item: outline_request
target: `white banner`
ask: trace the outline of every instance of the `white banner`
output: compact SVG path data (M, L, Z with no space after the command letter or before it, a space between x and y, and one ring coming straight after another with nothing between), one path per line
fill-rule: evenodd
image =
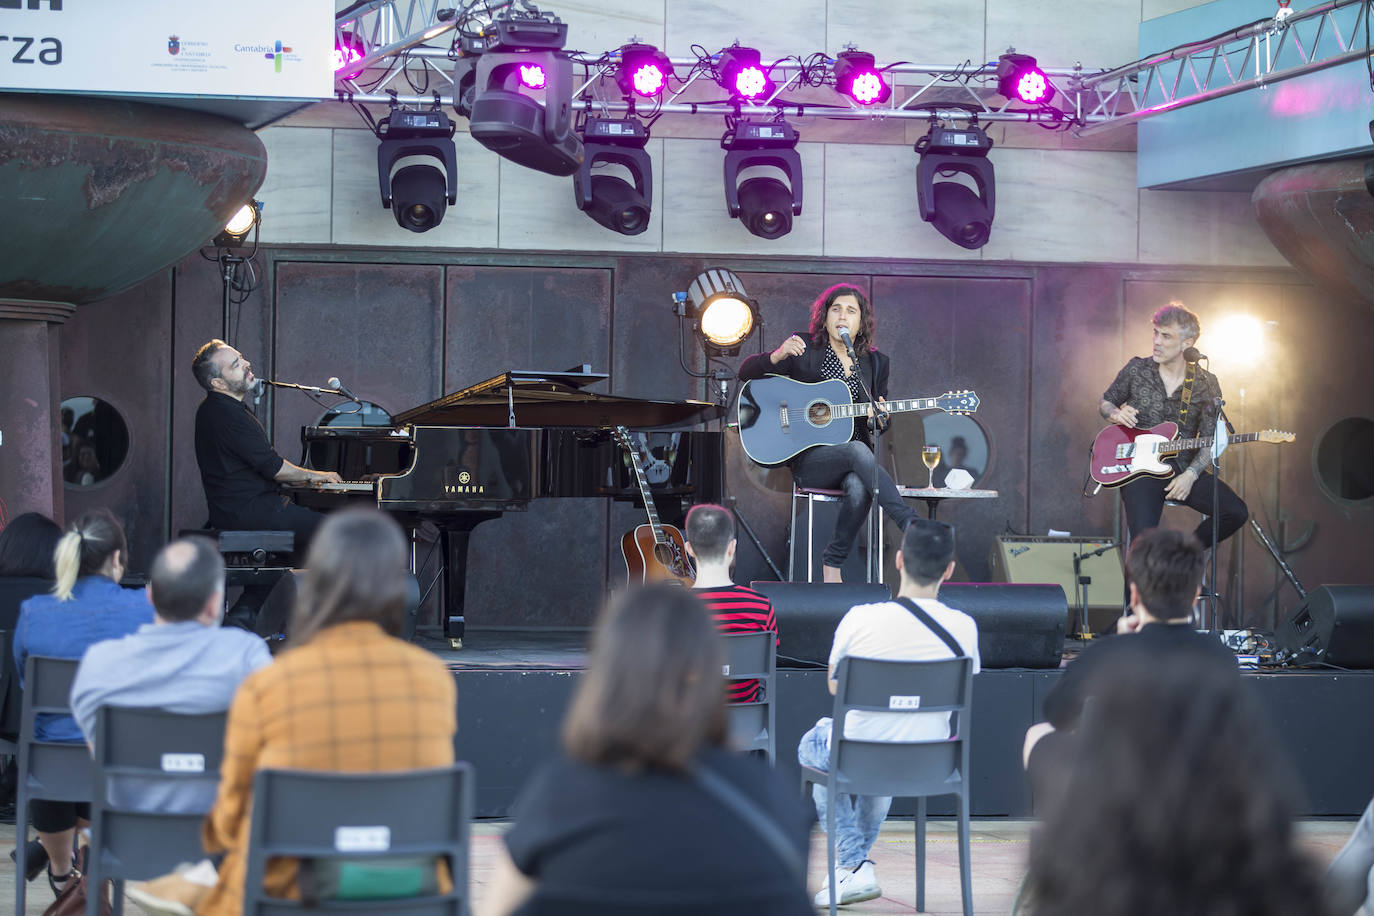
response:
M170 97L199 96L298 99L328 98L333 96L334 0L236 0L226 4L157 0L0 0L0 89L145 94Z

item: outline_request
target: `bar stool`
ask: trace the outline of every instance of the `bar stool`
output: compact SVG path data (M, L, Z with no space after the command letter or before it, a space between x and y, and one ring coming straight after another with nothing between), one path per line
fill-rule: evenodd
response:
M1204 630L1209 629L1206 611L1203 608L1203 602L1209 603L1212 610L1211 616L1214 623L1219 623L1216 592L1211 586L1209 578L1211 569L1210 562L1204 562L1202 592L1193 609L1193 624L1195 629ZM1123 564L1128 555L1132 538L1130 530L1123 517L1122 524L1126 534L1122 540L1123 547L1121 553ZM1188 508L1185 503L1170 499L1166 499L1163 504L1163 508ZM1125 607L1123 613L1129 612L1129 607ZM1203 555L1207 558L1206 547Z
M815 503L838 503L844 495L844 490L805 487L794 484L792 489L791 524L789 535L788 581L797 581L795 542L798 535L798 522L799 510L804 502L806 516L805 540L806 560L806 582L815 582L814 573ZM880 506L878 512L879 520L876 553L877 557L882 558L884 546L883 514ZM865 581L873 582L873 563L869 563Z

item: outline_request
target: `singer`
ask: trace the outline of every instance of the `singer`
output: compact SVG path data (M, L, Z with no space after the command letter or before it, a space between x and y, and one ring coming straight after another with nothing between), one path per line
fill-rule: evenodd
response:
M206 393L195 416L195 451L209 512L209 527L217 529L240 530L293 530L296 555L300 557L324 515L290 502L278 489L278 483L319 483L340 481L337 472L308 470L289 462L273 449L265 430L244 399L257 382L249 361L222 340L214 339L201 346L192 361L192 373ZM249 587L231 611L228 622L251 625L268 589Z
M1180 439L1208 436L1214 432L1221 390L1216 376L1198 366L1198 359L1206 359L1193 348L1201 332L1198 316L1174 300L1153 314L1153 348L1151 357L1134 357L1122 368L1104 395L1099 409L1102 417L1110 422L1131 428L1147 429L1167 421L1177 421ZM1142 476L1120 487L1129 530L1133 536L1158 525L1166 498L1180 502L1205 515L1195 532L1201 544L1211 545L1213 487L1218 487L1218 538L1224 540L1241 528L1249 516L1245 503L1224 482L1218 481L1207 469L1212 457L1208 449L1180 452L1171 462L1177 471L1170 479Z
M875 323L872 308L861 288L843 282L824 290L812 305L809 330L791 335L772 353L751 355L739 368L739 377L745 380L761 378L769 373L785 375L804 383L840 378L848 385L854 403L870 402L869 391L881 406L888 390L889 358L875 349ZM855 436L846 444L817 446L797 455L790 463L795 485L844 491L832 537L823 552L823 574L825 582L841 582L841 570L868 512L877 473L879 503L890 519L904 530L917 513L904 503L890 475L876 463L869 423L855 423ZM884 416L870 408L870 422L886 423Z

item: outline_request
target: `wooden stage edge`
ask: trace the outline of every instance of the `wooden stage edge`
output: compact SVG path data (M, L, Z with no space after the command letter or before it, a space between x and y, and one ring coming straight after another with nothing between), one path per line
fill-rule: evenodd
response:
M452 669L458 688L457 755L477 768L476 813L479 817L507 817L517 793L539 764L555 755L559 727L585 659L586 630L542 631L472 632L468 647L455 651L422 639ZM1374 707L1374 672L1320 669L1248 672L1244 675L1270 716L1268 740L1276 753L1287 753L1307 798L1303 816L1359 816L1374 793L1374 774L1358 762L1374 759L1374 728L1369 725L1368 710ZM971 747L972 813L976 816L1028 817L1036 813L1019 761L1025 728L1039 719L1043 699L1059 676L1059 670L992 669L975 676ZM777 687L777 770L788 785L799 784L794 750L802 734L831 708L821 669L779 669ZM931 805L932 814L951 813L936 800ZM893 812L909 815L911 807L898 801Z

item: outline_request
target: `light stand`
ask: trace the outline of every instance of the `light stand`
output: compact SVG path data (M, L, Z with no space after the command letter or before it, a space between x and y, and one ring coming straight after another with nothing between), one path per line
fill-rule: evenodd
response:
M1219 490L1221 481L1219 459L1226 446L1226 438L1229 424L1224 411L1225 400L1217 396L1212 401L1216 411L1216 422L1211 452L1211 466L1214 479L1212 483L1212 512L1211 516L1212 530L1210 568L1210 623L1204 619L1205 628L1210 632L1216 632L1220 629L1219 622L1217 579L1219 523Z
M747 519L740 513L734 496L729 493L725 447L726 415L728 411L730 385L736 374L721 366L702 373L687 366L685 358L685 321L687 317L687 292L674 292L672 296L674 313L677 317L679 329L679 362L684 373L691 377L715 382L713 393L715 402L721 409L718 419L718 457L721 479L721 498L736 521L765 562L778 581L785 581L784 575L769 554ZM762 353L763 325L761 317L757 320L758 352ZM708 364L712 358L708 348L707 355ZM709 346L703 341L704 349Z

